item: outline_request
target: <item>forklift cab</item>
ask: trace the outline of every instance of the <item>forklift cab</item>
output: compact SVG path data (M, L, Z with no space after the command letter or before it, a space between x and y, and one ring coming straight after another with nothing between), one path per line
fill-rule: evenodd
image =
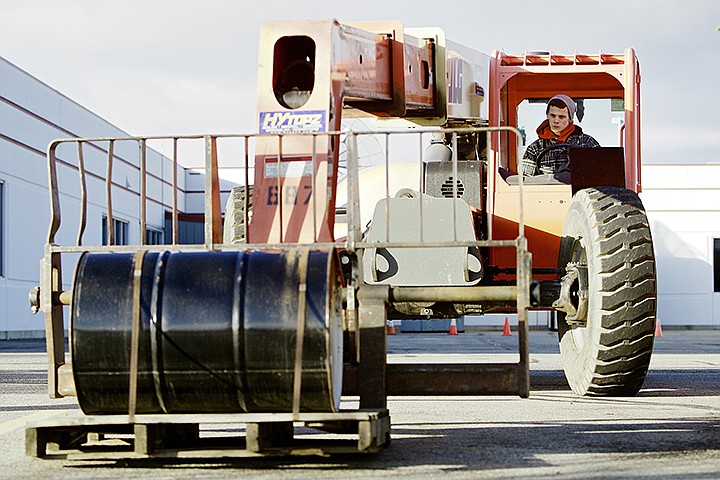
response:
M601 185L617 185L636 192L640 192L640 86L639 63L632 48L621 54L574 55L540 54L508 55L501 51L494 52L491 60L489 126L512 126L523 132L522 145L518 146L513 135L503 132L492 133L488 152L488 198L487 202L488 227L494 238L513 238L520 220L518 165L527 146L537 138L535 130L545 117L547 101L558 93L564 93L577 101L578 111L575 121L604 147L599 149L571 149L571 181L551 175L523 178L525 188L523 221L535 268L555 268L564 219L571 199L578 188ZM509 264L513 259L496 257L498 265Z
M535 129L545 117L545 111L547 100L558 93L565 93L575 100L578 106L576 122L589 134L596 138L602 146L622 146L625 152L624 166L627 188L636 192L640 190L639 168L640 164L640 111L639 107L640 85L639 64L633 49L627 49L624 54L570 55L542 54L508 55L501 51L494 53L491 68L490 89L494 94L490 96L490 126L513 126L523 132L524 148L536 138ZM492 148L497 172L508 172L505 176L517 174L518 153L513 140L506 134L498 133L493 136Z

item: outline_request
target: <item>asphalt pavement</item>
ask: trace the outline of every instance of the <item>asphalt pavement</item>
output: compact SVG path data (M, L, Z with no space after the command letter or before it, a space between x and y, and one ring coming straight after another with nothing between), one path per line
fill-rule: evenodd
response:
M569 391L563 375L555 331L531 331L530 350L532 391L529 399L513 397L390 397L389 406L392 423L392 442L386 450L370 455L195 461L103 461L99 462L33 459L25 454L24 428L27 422L79 414L75 398L52 400L47 397L44 344L38 340L0 341L0 478L114 479L119 478L226 478L231 477L324 479L347 478L453 478L656 479L720 479L720 330L665 330L656 340L652 364L645 384L638 396L625 398L599 398L577 397ZM389 362L511 361L517 357L517 333L504 337L500 331L469 330L458 335L401 332L388 338Z

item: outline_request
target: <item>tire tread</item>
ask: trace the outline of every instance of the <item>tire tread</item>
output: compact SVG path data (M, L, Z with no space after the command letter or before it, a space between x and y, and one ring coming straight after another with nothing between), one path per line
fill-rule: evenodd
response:
M625 396L637 394L646 377L653 348L656 310L656 273L652 239L648 221L642 203L635 192L614 187L597 187L579 191L573 200L586 215L589 228L596 241L598 253L595 259L588 258L588 263L595 262L599 288L600 327L599 344L589 363L588 371L581 375L577 385L570 384L576 392L582 394Z

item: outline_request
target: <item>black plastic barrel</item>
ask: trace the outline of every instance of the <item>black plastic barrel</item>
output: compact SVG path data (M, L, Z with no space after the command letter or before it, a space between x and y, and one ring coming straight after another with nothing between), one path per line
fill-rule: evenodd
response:
M140 281L140 318L136 413L196 413L289 412L292 408L301 278L306 277L300 411L334 411L338 408L342 379L342 333L338 270L333 251L311 251L303 262L300 249L282 252L244 252L148 253L143 257ZM134 277L134 254L90 253L82 255L76 270L71 310L72 360L78 403L85 414L111 414L127 412L129 407L130 366Z

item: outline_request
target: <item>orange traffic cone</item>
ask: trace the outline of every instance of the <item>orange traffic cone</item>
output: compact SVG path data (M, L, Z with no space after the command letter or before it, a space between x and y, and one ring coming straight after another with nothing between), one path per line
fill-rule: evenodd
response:
M451 319L450 327L449 331L449 335L458 335L456 320L454 317L453 319Z
M506 317L505 320L502 337L503 336L511 336L511 331L509 323L508 317Z
M656 319L655 333L655 337L661 337L663 336L662 331L661 324L659 319Z
M392 320L387 320L386 325L387 323L387 335L394 335L396 334L395 330L394 321Z

